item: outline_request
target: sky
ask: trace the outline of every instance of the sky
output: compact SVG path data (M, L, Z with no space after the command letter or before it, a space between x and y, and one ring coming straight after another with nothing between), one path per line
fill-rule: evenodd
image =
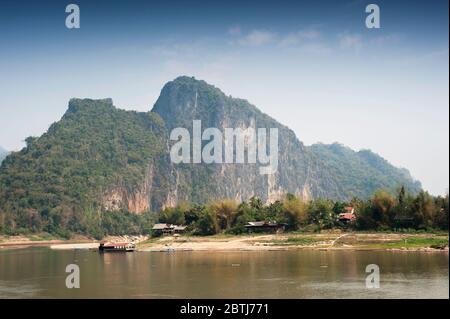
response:
M355 150L370 149L397 166L407 168L431 194L446 194L449 186L449 34L448 1L353 0L333 1L192 1L89 0L75 1L49 0L33 1L1 0L0 5L0 146L9 150L20 150L27 136L40 136L66 112L69 99L73 97L112 98L118 108L149 112L165 83L181 75L194 76L216 86L229 95L246 99L266 113L292 129L305 144L339 142ZM367 29L365 6L372 2L380 6L380 29ZM72 2L80 7L80 29L68 29L65 24L67 14L64 9Z

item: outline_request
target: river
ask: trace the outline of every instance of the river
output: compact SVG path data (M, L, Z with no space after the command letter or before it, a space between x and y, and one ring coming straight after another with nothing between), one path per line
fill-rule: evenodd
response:
M0 250L0 298L297 298L449 298L449 252L340 251L297 250L283 251L198 252L166 252L100 253L87 250L53 250L43 247ZM80 288L67 289L66 284L66 267L69 263L78 265L80 272ZM366 266L370 264L378 265L380 274L379 288L366 288Z

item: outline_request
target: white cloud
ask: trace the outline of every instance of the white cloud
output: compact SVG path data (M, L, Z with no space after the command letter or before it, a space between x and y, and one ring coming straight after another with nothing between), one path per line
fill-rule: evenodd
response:
M329 47L321 43L309 43L299 47L300 51L305 53L317 55L325 55L329 54L333 52L332 48Z
M400 34L396 33L392 33L390 34L377 36L373 38L370 40L370 44L375 45L382 45L394 43L399 41L402 37Z
M342 34L340 35L339 36L339 44L342 49L352 49L356 51L358 54L362 46L362 39L360 35L356 34Z
M309 30L301 30L297 32L291 33L290 33L281 39L279 43L280 46L285 46L296 45L306 40L312 40L316 39L320 37L320 32L311 29Z
M228 29L228 34L237 37L230 43L237 43L244 46L260 46L274 43L280 46L292 46L300 44L317 39L321 36L320 32L314 29L307 29L289 33L283 36L279 36L274 32L266 30L260 30L256 29L244 34L239 26L233 26Z
M282 38L279 44L281 46L286 46L295 45L299 43L300 41L299 36L298 38L297 34L292 33Z
M245 36L240 38L238 42L242 45L251 46L259 46L271 43L275 41L276 39L276 34L272 32L263 30L253 30Z

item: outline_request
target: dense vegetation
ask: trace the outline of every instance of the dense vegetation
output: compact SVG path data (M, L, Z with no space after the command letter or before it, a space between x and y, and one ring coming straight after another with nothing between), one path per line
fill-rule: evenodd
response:
M372 193L375 189L382 189L394 193L399 186L403 185L408 192L417 194L421 189L421 183L413 180L408 170L396 168L380 156L368 150L363 150L356 152L346 146L336 143L330 145L324 144L314 144L309 147L312 152L324 162L333 175L339 182L340 192L344 193L351 197L366 198L368 193Z
M118 110L112 104L112 100L86 100L72 99L69 104L69 109L60 121L52 125L44 135L38 138L30 137L26 139L27 146L19 152L15 152L6 158L0 168L0 233L13 234L27 231L36 232L44 231L50 233L66 236L71 232L75 232L100 235L100 229L117 229L117 227L102 227L105 220L101 218L101 194L111 185L120 185L132 189L140 182L147 166L161 151L163 144L159 136L164 133L163 121L154 113L141 113ZM114 214L120 222L119 214Z
M194 205L186 203L161 211L158 218L159 222L166 223L188 225L191 233L199 235L211 235L219 233L227 233L238 234L245 231L245 224L250 221L274 221L287 224L287 229L293 231L301 230L306 231L319 231L324 229L341 228L360 230L385 231L405 231L418 230L429 231L439 229L448 229L449 217L449 196L443 197L434 197L423 191L415 196L406 193L403 186L395 197L384 191L378 191L369 200L362 200L355 198L348 202L319 199L305 202L289 193L284 199L265 206L260 199L254 197L247 202L238 203L233 200L222 200L213 202L206 205ZM356 220L348 224L341 223L338 217L347 205L355 208Z

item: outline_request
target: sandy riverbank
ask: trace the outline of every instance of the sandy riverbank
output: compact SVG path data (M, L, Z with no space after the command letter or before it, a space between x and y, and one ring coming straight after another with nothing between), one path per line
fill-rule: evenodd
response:
M390 234L374 233L370 234L362 233L314 233L310 234L301 234L261 235L247 236L243 235L239 236L219 236L199 237L195 236L165 237L157 239L152 239L137 246L140 251L255 251L285 250L296 249L339 250L391 250L414 251L448 251L448 236L444 235L424 234L419 235L415 234Z
M172 236L157 238L149 238L145 236L109 236L103 240L115 242L127 242L132 241L137 243L137 250L154 252L181 251L261 251L303 249L328 250L382 250L407 251L448 252L448 234L410 234L388 233L367 233L351 232L347 233L335 232L323 232L321 233L297 233L275 234L245 235L234 236L222 235L199 237L201 236L182 236L176 237ZM0 237L0 249L23 248L33 246L48 246L52 249L59 250L88 249L96 249L100 242L90 238L78 236L69 240L52 239L46 240L32 240L37 237L12 236L14 237Z
M100 241L95 239L80 235L75 236L70 239L61 239L53 238L46 234L47 235L17 236L0 236L0 249L8 249L46 246L50 247L52 249L61 250L84 249L89 249L98 248ZM101 239L105 241L118 242L130 242L132 241L138 243L147 240L149 236L109 236Z
M29 236L25 236L22 235L18 236L0 236L0 249L5 248L3 249L20 248L24 248L32 246L48 246L61 244L78 244L92 242L92 240L84 236L76 236L69 240L55 238L47 235L43 236L35 235Z
M90 242L80 243L72 242L68 242L59 244L55 244L50 246L51 249L59 250L82 249L98 249L100 241L92 241ZM149 239L149 236L109 236L101 240L103 241L112 242L130 242L139 243Z

